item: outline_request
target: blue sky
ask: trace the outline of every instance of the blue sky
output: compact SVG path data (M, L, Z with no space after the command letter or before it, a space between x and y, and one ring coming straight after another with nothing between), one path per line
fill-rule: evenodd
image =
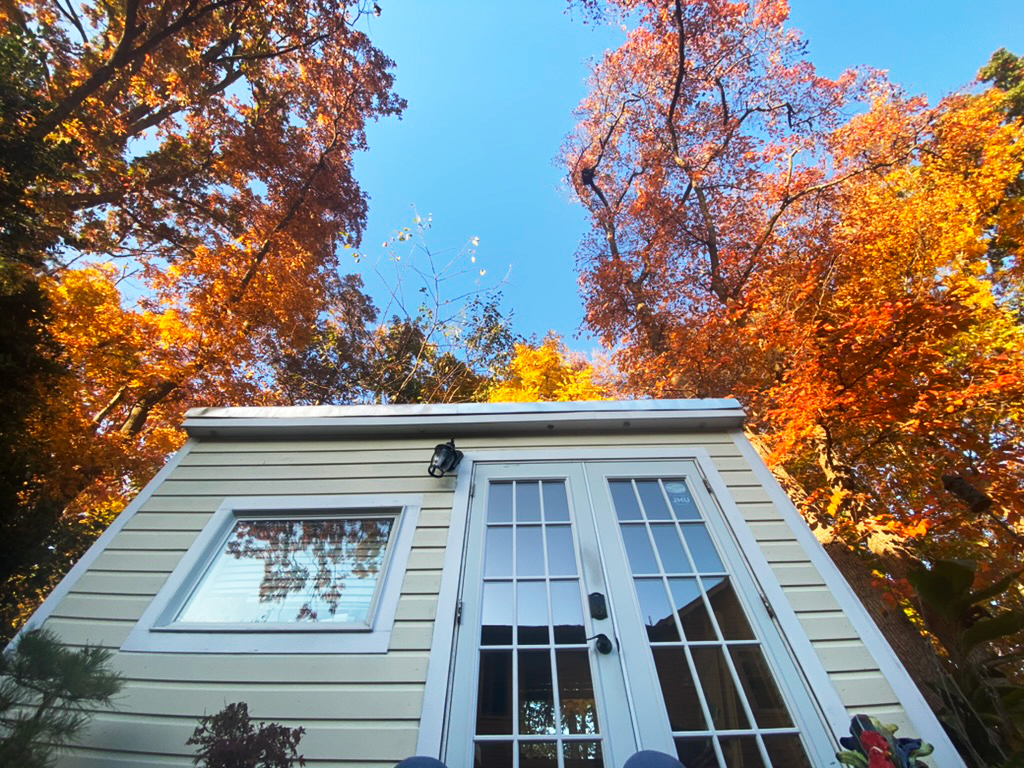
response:
M515 4L462 0L441 4L410 0L378 0L384 12L367 25L376 44L396 61L397 91L410 102L405 116L369 126L370 151L357 158L356 176L371 198L369 226L363 241L363 261L342 266L365 271L368 287L383 305L388 289L367 269L374 263L388 271L387 253L401 254L404 263L415 257L411 243L381 249L393 231L412 224L415 213L433 219L424 241L443 264L476 237L475 262L460 260L467 272L443 285L451 297L478 284L485 288L503 280L504 308L515 312L514 329L525 336L556 330L575 348L586 352L595 345L585 334L573 340L583 321L573 255L587 224L581 207L570 200L562 169L555 160L563 139L574 125L573 110L585 93L590 63L623 38L618 29L587 24L561 0L522 0ZM792 25L804 32L810 58L824 75L834 76L849 66L868 65L886 70L911 93L926 92L932 101L966 85L999 46L1024 54L1024 15L1020 0L988 0L983 4L958 0L792 0Z

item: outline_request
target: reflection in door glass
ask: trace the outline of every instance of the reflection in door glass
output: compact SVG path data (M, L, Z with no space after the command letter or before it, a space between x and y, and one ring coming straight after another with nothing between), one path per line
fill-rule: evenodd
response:
M563 756L565 768L591 768L603 764L600 741L566 741L563 746Z
M575 576L577 572L575 555L570 528L566 526L556 526L550 525L545 528L547 547L548 573L552 576Z
M663 570L669 574L677 573L688 574L693 572L681 542L677 526L672 524L660 524L650 526L660 556Z
M687 768L719 768L720 764L717 757L713 740L706 737L699 737L695 738L679 738L675 740L678 758Z
M519 729L520 734L553 734L555 729L553 686L549 650L523 650L518 653L519 681L518 691Z
M714 641L718 639L711 621L702 596L702 592L696 578L678 578L670 580L670 584L676 612L680 619L682 625L685 638L690 641Z
M569 514L565 483L561 482L545 481L542 485L542 490L544 510L544 519L548 522L569 522Z
M549 644L549 629L547 595L546 585L544 581L520 581L517 585L517 623L519 644L526 645Z
M512 742L477 742L474 751L474 768L512 768L513 764L512 755Z
M664 695L670 723L673 731L705 731L706 725L697 691L684 649L680 647L654 647L652 651L658 675Z
M488 650L481 653L477 716L477 734L512 734L512 651L492 651Z
M486 500L499 508L485 513L483 580L480 586L480 656L474 764L480 768L560 768L596 768L602 765L601 733L584 620L584 602L565 480L491 482Z
M489 488L487 512L487 519L489 523L504 523L512 521L512 508L513 488L512 483L492 483Z
M799 736L795 734L768 734L764 736L765 747L773 766L784 766L788 768L812 768L801 744Z
M730 647L730 652L741 683L757 725L762 728L781 728L790 727L792 723L781 696L767 666L760 647L753 645L738 645Z
M752 736L733 736L731 737L722 737L720 742L726 766L741 766L745 768L762 768L765 764L760 753L756 738Z
M556 654L559 683L559 692L561 727L562 734L594 734L598 732L597 712L588 654L586 650L558 650Z
M800 738L715 543L686 481L679 477L662 479L609 479L609 492L632 582L680 760L688 768L724 768L773 765L777 768L808 765Z
M632 482L628 480L611 480L610 485L610 490L616 512L619 520L639 520L641 516L640 508L634 492Z
M512 573L512 535L513 529L509 527L488 526L486 533L486 539L484 569L484 576L492 578L499 577L510 577Z
M520 481L515 483L515 512L516 522L539 522L541 518L539 482L524 482Z
M697 572L702 573L709 573L724 572L724 567L704 524L688 524L681 527Z
M665 479L663 483L676 519L681 520L701 520L701 515L686 484L684 479Z
M508 581L494 581L483 584L483 592L481 614L481 645L509 645L512 641L513 612L512 589L512 583Z
M656 579L635 579L635 586L640 606L641 614L647 629L648 637L652 642L679 641L679 636L674 618L674 612L669 603L662 579Z
M647 525L639 524L622 525L622 535L633 574L651 574L660 572L659 571L650 542Z
M552 613L552 621L554 632L554 643L559 644L580 644L585 643L585 630L583 620L583 613L578 581L574 579L570 581L553 581L550 584Z
M636 480L636 487L641 500L646 518L652 520L671 519L671 513L666 502L666 498L663 493L661 483L657 480Z
M557 742L540 741L536 742L520 742L519 768L557 768L558 764L557 755Z
M722 650L720 646L696 646L691 648L694 663L711 715L715 728L728 730L745 729L750 725Z
M544 563L544 553L542 537L542 528L538 526L516 526L517 576L543 576L545 568Z

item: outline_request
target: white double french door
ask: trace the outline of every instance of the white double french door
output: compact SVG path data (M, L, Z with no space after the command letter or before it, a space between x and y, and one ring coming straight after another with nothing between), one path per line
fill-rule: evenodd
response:
M821 765L833 756L823 726L778 633L757 598L758 591L725 522L702 483L694 461L479 464L475 465L456 652L450 691L444 757L450 768L619 768L636 750L655 749L678 756L687 768Z

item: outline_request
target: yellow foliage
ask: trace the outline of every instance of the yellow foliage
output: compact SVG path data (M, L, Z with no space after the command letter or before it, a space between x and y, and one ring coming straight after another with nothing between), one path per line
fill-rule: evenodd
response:
M516 357L505 380L489 391L488 401L495 402L584 401L609 399L607 390L594 381L595 369L586 362L573 356L558 336L548 336L539 347L523 344L516 344Z

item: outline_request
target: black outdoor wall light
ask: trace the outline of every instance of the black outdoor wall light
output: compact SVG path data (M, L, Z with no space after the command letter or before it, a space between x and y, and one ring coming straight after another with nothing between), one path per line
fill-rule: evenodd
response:
M463 457L463 453L455 448L454 439L448 442L436 445L428 469L429 476L440 478L457 467Z

